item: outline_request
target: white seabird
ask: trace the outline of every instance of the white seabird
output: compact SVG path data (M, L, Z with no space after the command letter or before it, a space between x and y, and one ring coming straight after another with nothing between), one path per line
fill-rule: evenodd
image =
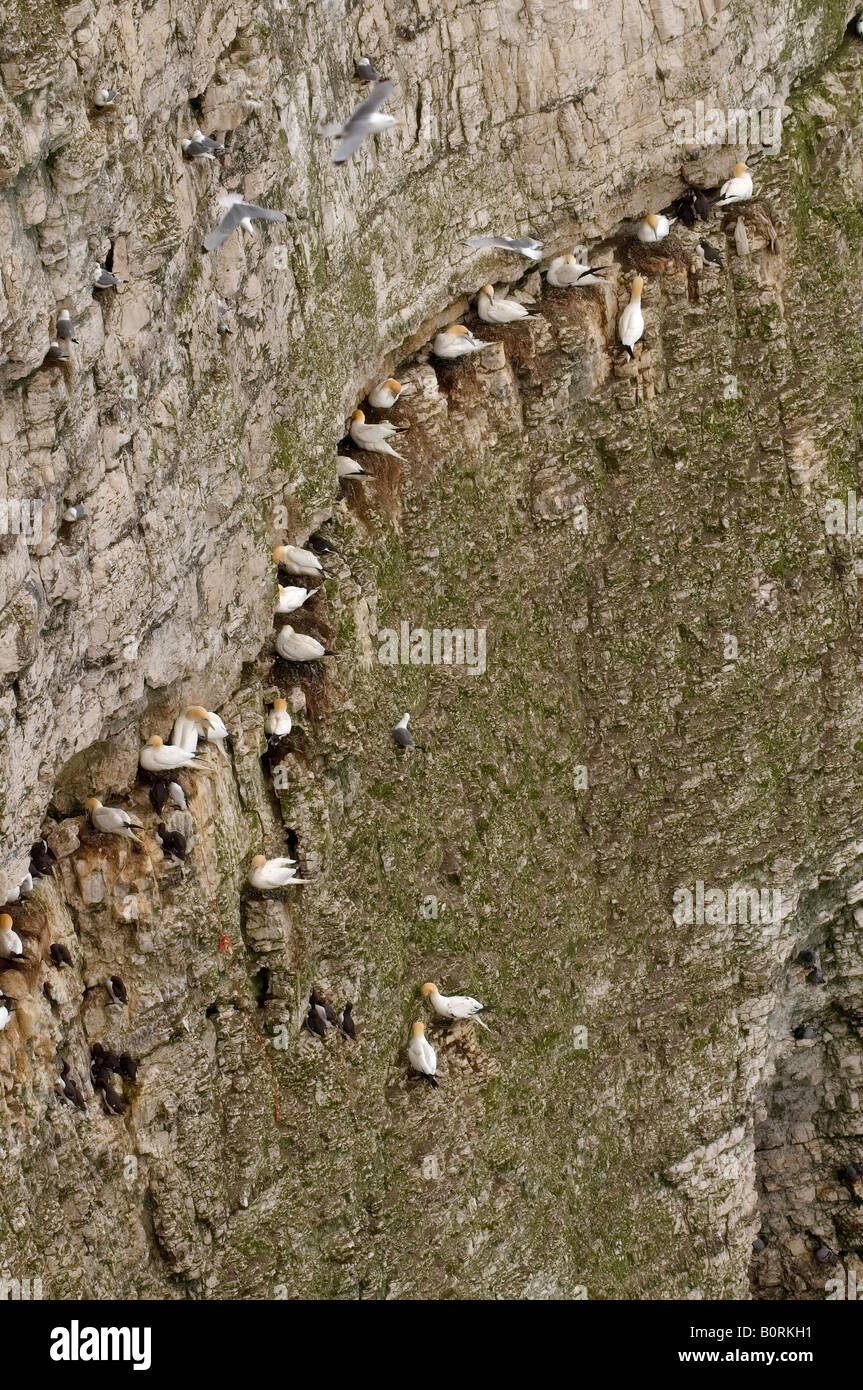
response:
M276 614L286 614L295 611L304 605L311 596L318 592L321 586L311 590L302 586L284 586L278 584L278 597L275 610Z
M342 164L349 160L367 137L402 124L391 116L382 113L379 109L392 95L393 81L385 80L376 83L371 92L355 110L344 126L335 123L324 126L320 134L328 138L339 140L339 144L333 155L333 163Z
M363 82L377 82L381 80L380 76L372 60L367 57L363 57L356 61L354 67L356 79Z
M63 521L69 523L74 523L83 519L85 513L85 509L82 503L71 505L64 509L62 516Z
M318 557L313 551L291 545L281 545L276 547L273 552L273 558L281 568L294 575L316 577L323 574L323 567Z
M13 930L13 919L9 914L3 913L0 917L0 959L12 959L23 956L23 946L20 936Z
M483 322L491 324L504 324L532 317L524 305L515 300L504 297L496 298L494 287L490 284L486 284L479 292L477 303L477 311L480 318Z
M93 288L98 291L113 289L125 282L101 265L97 263L94 268L92 280Z
M469 996L445 996L440 994L437 986L433 983L424 983L421 989L422 996L428 998L436 1014L443 1018L452 1020L471 1019L487 1030L489 1026L478 1016L485 1007L474 998Z
M653 243L658 242L666 238L671 228L677 220L677 218L670 219L663 214L651 214L647 215L643 222L639 226L636 234L639 241L643 243Z
M302 662L316 660L328 655L332 655L320 642L310 636L298 633L289 625L285 625L277 635L275 645L278 653L284 660Z
M168 785L169 798L180 810L187 811L187 803L185 794L181 784L176 781L171 781Z
M291 715L287 710L287 702L282 698L275 698L272 707L265 720L265 731L269 736L278 737L284 737L291 733L292 725Z
M194 754L179 746L165 743L159 735L152 735L140 751L140 764L146 770L153 773L160 773L179 768L200 766Z
M371 476L366 470L364 470L357 460L351 457L343 455L337 455L336 460L336 470L338 479L353 478L357 479L364 478Z
M56 335L58 340L78 342L74 335L75 331L75 325L68 309L62 309L59 314L56 323Z
M252 859L248 877L250 883L255 889L266 890L310 882L296 876L296 861L286 857L275 857L268 860L265 855L259 854Z
M644 283L643 278L636 276L632 282L630 303L624 308L619 318L618 331L620 341L630 358L634 357L633 348L640 339L644 331L644 321L641 306L641 299Z
M117 99L122 93L117 89L101 88L94 93L93 101L95 106L100 109L110 109L114 107Z
M437 1088L438 1084L436 1080L437 1056L435 1050L425 1037L425 1032L423 1022L419 1021L412 1026L410 1039L407 1050L408 1059L412 1069L427 1079L433 1087Z
M198 736L204 735L208 741L215 743L223 754L228 756L223 742L229 737L229 732L219 715L200 706L193 706L187 708L175 724L172 739L175 744L191 752L196 752ZM191 743L191 736L186 727L191 724L195 732L194 744ZM184 737L176 737L178 724Z
M465 244L476 249L480 249L493 247L521 254L528 258L536 261L541 259L543 242L529 237L517 237L475 236L466 239Z
M220 196L218 200L220 206L226 210L221 222L204 239L204 247L208 252L217 249L239 228L251 234L254 234L253 220L264 220L284 223L288 219L284 212L245 202L240 194L231 193Z
M196 130L191 138L181 140L181 147L184 157L190 160L201 159L215 160L216 156L225 152L224 144L204 135L200 130Z
M140 846L141 842L130 827L143 828L140 820L122 809L105 807L97 797L89 797L84 803L94 828L102 833L118 835L132 840Z
M407 727L411 717L409 713L405 713L391 731L394 742L401 748L406 749L417 749L418 747L414 740L412 735Z
M753 195L753 184L752 177L745 163L740 162L734 166L732 178L721 186L719 200L714 204L714 208L720 208L734 203L751 199Z
M392 449L387 440L400 432L397 427L388 422L373 424L366 423L364 413L358 409L353 411L351 418L350 437L361 449L370 452L383 453L404 460L404 456Z
M432 348L433 354L444 360L452 360L469 355L489 346L489 343L475 338L471 331L463 325L455 324L440 332L434 338Z
M553 259L547 270L547 282L555 288L579 287L607 283L600 278L603 268L596 270L586 264L580 263L574 254L568 253Z
M370 391L368 397L369 404L377 409L391 409L402 394L406 392L406 387L396 379L391 378L382 382Z

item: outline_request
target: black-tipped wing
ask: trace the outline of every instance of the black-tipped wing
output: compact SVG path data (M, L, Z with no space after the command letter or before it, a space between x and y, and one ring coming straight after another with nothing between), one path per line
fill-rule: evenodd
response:
M245 218L283 222L287 220L286 214L281 211L236 201L226 212L220 224L204 238L204 247L209 251L217 248L227 240Z
M339 164L346 162L353 155L370 132L370 119L392 95L393 83L390 79L377 83L369 95L355 110L344 127L341 140L333 158L333 162Z

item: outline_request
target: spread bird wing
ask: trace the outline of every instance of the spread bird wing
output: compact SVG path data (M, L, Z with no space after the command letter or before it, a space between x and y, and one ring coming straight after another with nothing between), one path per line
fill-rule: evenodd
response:
M388 80L376 84L371 93L355 110L342 130L340 143L333 157L333 163L340 164L346 162L356 151L369 133L369 120L392 94L393 82Z
M244 218L282 222L287 220L286 214L279 210L265 208L240 201L232 204L228 209L219 225L204 238L204 245L207 250L216 249L230 237Z

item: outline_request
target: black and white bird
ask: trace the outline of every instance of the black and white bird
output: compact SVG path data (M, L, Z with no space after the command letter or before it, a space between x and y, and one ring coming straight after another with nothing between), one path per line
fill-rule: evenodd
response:
M204 248L208 251L215 250L228 240L233 233L239 229L254 235L253 221L262 220L283 223L287 221L287 216L284 212L245 202L240 194L230 193L221 196L218 200L219 204L224 210L224 215L218 226L208 233L204 239Z
M372 60L366 56L356 61L354 67L355 77L358 81L365 82L379 82L381 78Z
M325 997L313 990L310 996L310 1004L316 1011L327 1027L338 1027L338 1017L330 1004Z
M524 236L519 237L475 236L466 239L465 244L475 249L496 248L505 250L522 255L529 259L536 261L541 260L543 242L533 238Z
M69 310L63 308L58 315L56 325L56 336L58 340L77 342L75 335L75 324L71 317Z
M125 985L120 977L115 975L110 975L106 983L108 991L113 1003L124 1007L128 1002L128 997Z
M426 1040L423 1022L419 1021L413 1024L407 1051L410 1067L433 1087L437 1088L439 1084L436 1079L437 1063L437 1055L433 1046Z
M793 1035L796 1040L813 1040L818 1038L819 1034L817 1028L811 1025L800 1025L793 1030Z
M722 269L724 263L723 258L719 250L706 241L703 240L698 243L696 249L703 261Z
M127 1107L128 1102L113 1086L108 1079L100 1081L99 1085L106 1110L112 1114L122 1114Z
M488 1026L479 1016L485 1007L473 997L460 995L448 996L441 995L436 984L428 982L421 986L421 995L428 999L435 1013L440 1017L451 1021L467 1019L474 1021L487 1030Z
M143 828L139 819L120 808L105 807L97 797L89 797L84 804L94 828L101 833L117 835L132 840L139 845L143 842L133 833L132 827Z
M420 745L416 744L407 726L411 717L409 713L405 713L391 731L392 737L397 746L405 750L414 749L425 751Z
M186 837L178 830L168 830L166 826L161 822L157 825L156 832L161 842L164 854L177 862L183 862L186 856L187 848Z
M125 282L113 274L113 272L102 265L97 263L94 268L92 280L93 288L98 291L103 291L116 288Z
M0 1032L4 1031L10 1020L14 1007L14 1001L9 997L4 994L0 993Z
M322 128L321 134L327 138L336 139L339 143L333 155L333 163L340 164L347 162L358 149L366 138L402 124L392 116L382 113L379 108L392 96L393 84L391 80L377 81L371 92L355 110L345 124L331 123Z
M43 837L31 846L29 870L31 876L35 878L52 875L54 866L56 862L56 856Z
M102 110L109 110L114 108L118 97L122 94L119 89L113 89L105 87L96 90L93 97L93 102L96 107Z
M200 130L196 130L191 138L181 140L181 147L184 157L190 160L203 159L213 160L225 152L224 144L204 135Z
M351 1039L356 1039L356 1027L352 1012L353 1008L353 1004L349 1001L345 1005L339 1020L342 1031Z
M305 1021L308 1030L317 1036L322 1037L326 1035L328 1025L326 1021L312 1004L310 1004L307 1016Z
M170 796L169 783L163 779L157 778L150 787L148 793L151 804L158 815L161 815L162 811Z
M53 964L57 969L72 965L72 958L66 946L61 943L56 942L51 944L49 951L50 958Z
M692 227L699 221L705 221L709 220L713 206L711 198L703 189L692 189L676 201L675 208L678 216L685 226Z
M61 362L67 362L69 359L69 354L66 346L56 341L52 341L42 363Z
M64 1062L59 1079L59 1084L65 1098L76 1108L82 1111L87 1107L81 1088L69 1072L68 1064Z
M137 1080L138 1066L137 1062L130 1054L124 1053L119 1056L117 1070L123 1077L133 1083Z

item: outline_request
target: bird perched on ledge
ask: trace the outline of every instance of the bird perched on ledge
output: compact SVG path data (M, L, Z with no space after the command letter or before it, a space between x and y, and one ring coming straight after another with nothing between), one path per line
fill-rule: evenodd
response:
M488 342L477 339L469 329L463 325L455 324L438 333L433 340L432 351L434 355L444 360L453 360L466 356L490 346Z
M439 1084L436 1079L437 1061L437 1055L433 1046L426 1040L423 1022L418 1021L412 1025L410 1042L407 1051L408 1058L411 1068L426 1080L432 1087L437 1088Z
M524 305L515 300L504 297L496 297L494 287L487 283L479 292L477 303L478 316L485 323L501 325L532 317Z
M371 406L377 409L388 409L392 408L407 388L396 379L391 378L384 381L370 391L368 396L368 400Z
M320 587L311 590L302 586L284 586L278 584L278 597L275 610L277 614L285 614L295 611L304 605L308 599L318 592Z
M190 767L203 770L193 754L178 745L167 744L157 735L152 735L140 751L140 766L151 773L160 773L179 768Z
M620 341L624 349L630 358L634 357L633 349L644 333L644 321L641 306L641 299L644 283L643 277L635 277L632 283L630 303L625 307L620 316L618 330Z
M285 737L290 734L292 727L291 715L287 710L287 702L282 698L275 698L272 707L265 720L265 732L272 737Z
M286 857L277 857L268 860L265 855L259 854L252 859L248 877L251 886L261 891L285 887L310 882L296 876L296 861Z
M9 914L3 913L0 917L0 959L13 959L23 956L23 946L20 936L13 930L13 919Z
M648 214L644 220L639 226L636 234L639 241L643 243L652 243L661 241L667 237L672 226L677 219L670 219L663 214Z
M316 639L310 636L298 633L289 625L285 625L276 636L276 652L286 661L303 662L311 661L336 654L327 649Z
M323 568L318 557L313 551L292 545L278 545L273 551L273 558L280 567L289 573L300 576L309 576L313 578L323 574Z
M579 262L574 254L568 253L553 259L548 268L546 277L549 284L556 288L585 287L592 285L600 285L606 283L601 278L605 268L601 267L595 269L588 265Z
M84 804L94 828L102 833L113 834L132 840L139 845L143 843L133 832L131 827L143 828L142 823L123 809L105 807L97 797L89 797Z
M719 199L714 205L715 210L730 204L751 199L753 195L753 182L751 174L748 170L746 164L741 162L734 166L732 177L721 186Z
M366 422L364 412L356 408L352 414L349 432L352 439L362 450L386 454L404 460L404 456L396 452L387 441L393 436L401 432L398 427L388 422L371 424Z
M450 1020L471 1019L488 1031L488 1025L478 1016L485 1008L480 1002L469 996L442 996L434 983L424 983L421 989L422 996L427 998L438 1016Z

